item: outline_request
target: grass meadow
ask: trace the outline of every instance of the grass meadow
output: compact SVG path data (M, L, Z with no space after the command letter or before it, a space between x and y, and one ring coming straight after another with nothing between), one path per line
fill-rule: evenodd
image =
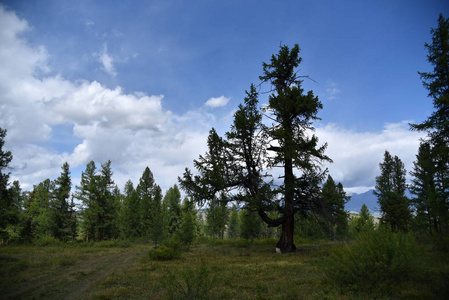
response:
M0 247L0 294L2 299L443 299L448 297L449 259L447 243L442 244L433 238L418 240L416 251L412 253L413 269L395 269L409 274L397 274L389 281L369 282L357 281L358 270L350 270L354 267L350 260L367 259L367 250L353 247L356 242L337 242L323 241L317 242L297 241L298 252L289 254L276 254L274 250L275 240L255 240L252 245L244 240L220 240L200 239L188 248L183 249L179 258L159 260L150 257L149 253L153 248L152 243L139 243L123 241L109 241L93 243L51 243L44 245L4 245ZM387 268L376 257L372 265L367 266L354 265L360 268L366 267L368 272L378 272L382 277ZM346 281L348 272L356 271L356 281Z

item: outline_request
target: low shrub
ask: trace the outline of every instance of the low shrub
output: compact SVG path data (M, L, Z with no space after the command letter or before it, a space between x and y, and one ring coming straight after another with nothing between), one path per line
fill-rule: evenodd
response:
M165 261L166 260L170 260L178 258L182 255L180 249L177 249L171 248L163 245L156 249L154 249L149 251L149 258L153 260L161 260Z
M60 240L51 236L49 236L43 235L45 236L41 236L34 241L34 244L38 246L57 246L61 244Z
M392 233L390 229L382 227L376 230L368 231L359 235L355 243L340 248L331 254L325 269L326 277L338 285L347 287L354 290L365 289L371 289L381 290L384 288L390 289L392 285L407 279L411 275L416 274L418 248L412 235L400 233Z
M196 268L190 268L181 272L178 276L169 273L163 285L168 287L169 297L171 299L209 299L208 296L209 292L215 287L216 276L210 276L210 270L202 259L201 262Z

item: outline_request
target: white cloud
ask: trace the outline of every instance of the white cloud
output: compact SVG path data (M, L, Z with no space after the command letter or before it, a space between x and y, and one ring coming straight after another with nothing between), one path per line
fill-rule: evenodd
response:
M211 108L214 108L223 107L227 105L230 99L231 98L229 98L222 96L220 97L216 97L218 98L213 97L206 101L205 105Z
M328 146L326 153L334 162L328 166L330 173L334 180L342 182L345 188L351 192L362 192L374 187L375 183L375 177L379 175L379 163L382 162L385 150L388 150L392 155L396 155L403 161L408 173L412 168L419 145L419 139L423 137L422 133L413 132L409 130L408 120L398 123L386 124L381 132L358 132L342 128L335 124L329 124L323 127L317 128L316 134L322 143L327 142Z
M59 175L61 166L66 160L73 169L82 169L92 159L99 165L109 159L112 161L115 181L121 188L129 178L136 184L146 166L150 167L154 174L157 183L165 189L175 184L186 166L191 166L193 159L206 150L207 133L211 127L214 116L201 110L187 112L183 115L175 115L162 107L163 95L150 96L143 93L125 94L120 87L110 89L95 81L91 82L83 80L71 82L58 75L49 75L47 63L48 55L44 47L30 47L20 35L28 26L26 22L20 19L13 13L5 11L0 5L0 79L0 127L8 129L5 146L14 156L11 166L12 179L20 181L23 188L27 189L47 178L54 179ZM74 145L71 149L63 151L54 146L53 130L57 124L69 124L68 128L73 128L72 139ZM109 61L106 44L99 57L107 71L114 72L112 57ZM78 184L80 174L72 173L74 184ZM195 122L200 119L202 123Z
M115 70L114 65L114 61L113 57L109 54L106 43L105 45L104 43L102 51L98 53L94 53L94 55L102 65L105 72L114 77L118 74Z
M342 91L338 88L338 84L337 83L332 81L328 81L326 86L327 100L332 101L330 100L335 100L337 97L341 92Z
M101 164L110 158L114 171L114 180L121 188L129 178L136 184L146 166L151 168L159 185L164 189L174 185L186 166L192 166L192 160L205 152L207 135L210 128L220 122L217 117L204 107L177 115L163 108L163 95L147 95L141 92L127 94L119 87L110 89L95 81L70 81L51 73L47 63L49 56L44 47L32 47L19 35L29 28L26 22L0 6L0 94L0 127L8 129L5 147L14 155L11 165L12 178L20 180L22 186L27 189L47 178L54 179L59 175L61 165L66 161L74 168L82 169L91 159ZM409 172L418 149L420 134L408 130L407 122L387 124L381 132L359 132L343 128L335 124L318 127L316 133L322 142L329 142L327 153L335 162L329 166L330 173L336 181L341 181L348 190L361 192L364 187L373 187L385 149L399 156ZM68 123L72 129L73 147L63 151L52 145L55 125ZM204 105L210 108L224 107L230 99L222 96L209 99ZM101 61L105 70L114 73L114 61L104 45L103 52L105 59ZM328 94L338 95L338 89L335 84ZM79 174L72 173L74 184L78 184Z

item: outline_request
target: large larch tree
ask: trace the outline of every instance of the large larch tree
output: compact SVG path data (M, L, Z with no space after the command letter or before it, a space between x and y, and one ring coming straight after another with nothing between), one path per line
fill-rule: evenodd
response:
M194 176L188 168L180 180L180 186L200 205L206 200L211 200L218 192L227 191L233 196L228 199L244 203L245 209L255 212L271 227L282 226L282 232L277 247L283 253L295 251L294 239L294 218L297 211L301 210L305 213L310 208L308 204L314 202L313 196L318 196L315 188L323 176L320 169L321 161L331 161L324 153L326 145L318 146L318 138L312 134L313 130L312 122L318 119L317 114L322 107L321 103L311 90L305 94L301 86L303 76L298 76L297 68L302 60L299 56L300 48L296 44L291 50L288 46L282 45L277 55L272 55L270 63L263 63L263 74L260 78L262 84L268 83L270 87L269 103L260 110L257 89L253 84L235 115L231 129L222 139L213 128L208 137L208 152L193 163L199 174ZM271 176L278 174L278 170L282 170L281 175ZM275 211L274 218L270 211Z

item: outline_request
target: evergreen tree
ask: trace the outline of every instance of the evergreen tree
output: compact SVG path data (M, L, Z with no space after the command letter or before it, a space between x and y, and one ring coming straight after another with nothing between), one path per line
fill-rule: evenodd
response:
M239 217L238 213L237 208L234 204L230 210L229 225L228 223L227 236L229 238L235 238L239 237L239 228L240 226L239 221Z
M23 237L29 240L43 236L56 236L59 230L58 225L54 222L55 218L54 210L52 209L50 205L52 197L52 193L54 188L54 183L47 179L35 186L24 204L25 212L25 224L26 232L23 232Z
M140 231L142 236L150 237L150 231L153 225L154 219L154 211L152 211L154 204L154 195L156 186L153 175L149 167L146 167L139 181L139 185L137 187L137 192L139 196L140 208Z
M261 220L259 216L255 213L247 210L246 209L242 209L239 213L240 217L240 235L242 238L251 240L251 244L253 244L254 239L259 237L261 232Z
M8 224L13 223L14 215L14 204L9 194L8 182L10 173L5 171L7 168L13 157L10 151L5 151L3 148L7 131L4 129L0 128L0 235L6 235L6 231L5 233L4 230Z
M92 161L87 164L86 169L82 174L80 184L77 188L76 197L82 201L82 216L83 220L82 224L83 232L86 236L86 240L93 239L100 241L104 239L113 238L118 236L118 231L116 219L118 214L118 207L117 200L113 192L115 188L114 182L112 179L111 160L103 164L99 174L97 174L95 163Z
M171 236L176 232L180 225L181 219L181 194L176 184L173 187L169 188L164 198L163 203L163 207L166 212L166 216L167 220L166 220L168 228L168 232Z
M327 233L330 238L335 239L337 234L340 238L347 232L348 226L348 215L344 208L345 204L349 201L350 197L347 196L345 192L341 183L336 184L332 177L329 174L328 177L322 188L323 206L322 215L324 216L325 224L325 228Z
M405 180L406 171L403 163L397 156L392 157L388 151L385 151L384 156L384 161L379 164L381 172L381 175L376 177L376 189L373 193L378 197L378 201L382 214L382 222L390 225L393 231L399 230L402 231L407 231L410 223L411 215L409 200L405 195L406 187L406 178Z
M71 186L71 182L69 166L67 162L62 165L62 171L59 177L55 181L55 188L53 193L53 197L51 205L53 210L54 216L54 221L58 229L55 237L62 240L67 240L73 237L73 226L75 215L71 211L69 200L70 196Z
M304 208L309 201L313 201L305 191L298 188L298 178L293 170L298 169L304 174L320 173L318 162L331 159L324 155L326 145L318 148L318 138L305 133L313 129L312 122L318 119L317 114L322 105L310 90L306 95L301 87L302 81L298 75L296 69L301 61L299 45L295 45L292 49L282 45L278 54L273 55L269 64L264 63L262 81L270 83L273 88L269 97L269 105L263 109L271 126L267 127L262 124L262 114L258 106L258 94L253 84L235 115L230 132L226 133L226 139L219 137L214 128L211 130L208 139L208 152L193 162L200 175L193 176L191 171L187 169L180 181L182 188L200 204L205 199L210 201L218 192L234 189L239 191L232 200L245 201L246 208L256 212L271 227L282 226L282 233L277 246L284 253L296 250L293 240L294 234L294 219L295 211ZM280 188L272 188L269 178L262 168L266 166L283 168L283 182ZM268 211L280 211L280 216L275 219L270 218Z
M182 214L182 220L179 228L177 233L182 242L186 245L189 245L195 240L197 228L196 211L193 202L185 198L183 204L181 208Z
M437 181L437 168L436 157L433 153L433 149L430 142L421 142L413 170L409 173L413 176L410 190L416 197L411 200L416 212L415 222L419 229L423 229L431 232L433 231L441 233L443 228L443 224L447 223L448 215L448 210L444 203L443 198L439 197Z
M150 230L150 236L154 243L156 249L159 242L163 239L165 230L164 217L162 207L162 190L157 184L154 189L154 196L152 208L153 221Z
M85 172L84 170L81 175L80 186L76 186L76 198L82 202L81 212L82 220L82 230L83 234L86 238L86 241L95 240L96 228L97 221L98 215L102 213L98 205L97 198L99 194L98 185L97 187L98 176L96 176L96 167L94 162L90 161L86 166Z
M359 216L355 217L351 220L350 228L351 234L356 235L356 234L374 229L374 219L372 215L370 215L368 207L364 204L363 204L361 208Z
M220 196L220 198L214 197L212 201L210 201L209 206L206 213L206 230L209 235L217 237L223 239L224 237L224 233L228 219L228 212L226 196L222 193Z
M125 185L124 190L124 198L121 206L120 215L120 224L121 228L122 236L126 238L132 238L141 236L140 227L140 217L139 213L140 205L139 196L137 192L134 188L131 180L128 180Z
M436 166L434 175L435 195L428 195L428 201L435 201L432 210L428 212L429 221L435 230L449 232L449 124L449 19L445 18L440 14L438 21L438 27L431 29L432 40L431 44L426 43L425 46L428 51L427 60L433 67L432 72L419 72L424 86L429 92L428 96L432 99L435 110L422 124L411 124L412 130L425 131L428 133L428 142L431 145L433 160ZM418 213L423 212L420 208L424 209L428 203L423 202L418 209ZM440 215L441 219L432 219L435 214ZM432 190L433 186L429 186L425 190ZM424 197L418 197L417 200L420 199L424 201Z
M449 19L444 18L441 13L438 20L438 27L431 30L432 40L432 44L424 43L428 51L427 60L433 67L433 72L419 72L424 86L429 92L428 96L432 99L435 110L429 118L424 122L420 124L412 124L412 129L429 132L432 139L443 141L446 145L449 141Z

